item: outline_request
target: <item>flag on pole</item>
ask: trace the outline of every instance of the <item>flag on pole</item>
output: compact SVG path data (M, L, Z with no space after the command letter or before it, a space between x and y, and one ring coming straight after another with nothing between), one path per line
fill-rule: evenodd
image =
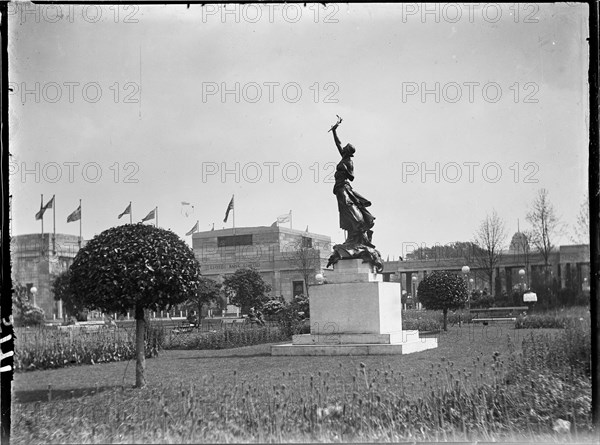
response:
M43 214L45 211L45 209L43 203L43 197L42 195L40 206L40 210L36 213L35 218L37 220L38 220L42 219L43 215Z
M183 201L181 203L182 207L181 210L181 214L185 216L185 217L189 217L190 214L194 213L194 207L191 203Z
M54 200L54 195L49 202L44 206L42 200L41 204L40 209L36 214L35 216L36 220L38 220L42 219L44 214L47 209L52 208L53 208Z
M291 210L290 213L284 215L278 216L277 221L279 223L285 223L290 221L291 214Z
M232 211L234 207L234 198L233 195L228 205L225 216L223 222L227 222L229 215L230 211Z
M67 218L67 223L77 221L81 219L81 206L79 206L76 210L71 213Z
M198 231L199 227L199 221L197 221L190 231L189 230L186 234L186 236L188 236Z
M307 225L305 232L308 233L309 231L309 226Z
M118 219L119 219L123 216L129 214L131 214L131 202L122 213L118 215Z
M155 218L155 210L157 209L154 209L148 213L142 220L141 222L144 222Z

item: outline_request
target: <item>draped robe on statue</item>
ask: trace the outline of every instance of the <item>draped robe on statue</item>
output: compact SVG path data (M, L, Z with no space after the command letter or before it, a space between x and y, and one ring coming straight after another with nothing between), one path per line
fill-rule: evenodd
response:
M370 206L371 202L352 189L350 182L354 180L354 176L353 163L351 158L351 154L345 153L342 159L338 164L336 168L335 179L335 183L333 191L337 198L340 222L340 227L348 232L346 243L366 244L370 246L370 240L369 233L374 224L375 217L365 208Z

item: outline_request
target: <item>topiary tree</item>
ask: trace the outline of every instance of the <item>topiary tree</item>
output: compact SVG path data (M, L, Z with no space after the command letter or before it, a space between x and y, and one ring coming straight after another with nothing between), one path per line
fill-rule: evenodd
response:
M241 268L231 275L225 276L223 283L225 290L230 296L230 303L240 307L243 314L247 313L251 307L261 308L268 298L266 295L271 290L271 286L265 283L258 271L252 268Z
M439 310L443 310L443 329L447 332L447 313L450 308L452 310L461 308L468 300L468 291L467 286L463 278L453 273L442 271L435 271L419 283L418 290L418 294L419 300L426 309Z
M200 285L200 266L193 253L186 243L171 231L141 224L128 224L108 229L96 236L79 251L70 269L70 293L88 309L97 309L104 312L125 314L130 310L134 310L136 323L136 387L145 387L145 310L161 311L166 310L191 298L197 293Z

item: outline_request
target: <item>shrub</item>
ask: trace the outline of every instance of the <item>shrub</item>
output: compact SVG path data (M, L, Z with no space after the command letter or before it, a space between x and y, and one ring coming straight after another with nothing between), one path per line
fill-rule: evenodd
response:
M461 310L453 311L448 313L448 322L450 325L454 325L462 323L470 323L473 317L468 310L463 309Z
M580 307L566 310L564 309L539 313L532 313L525 315L521 315L517 318L515 327L518 329L562 329L571 321L580 319L589 320L589 310L586 308Z
M426 319L403 319L402 326L403 330L408 330L431 331L436 331L440 330L442 326L441 322L437 320L430 319L424 318Z
M292 301L290 304L290 310L294 310L299 314L300 318L310 318L309 298L302 294L293 297Z
M470 302L470 308L485 308L492 307L494 303L494 298L488 294L484 294L480 292L473 292Z
M179 334L172 334L169 340L164 345L165 349L226 349L287 340L291 338L285 334L283 330L277 327L273 327L252 326L250 327L237 327L208 332L195 332Z
M270 317L276 316L278 314L285 308L285 303L282 299L282 297L275 297L277 298L272 298L263 304L261 309L265 316Z
M403 313L402 330L434 331L442 329L443 321L443 314L441 311L423 310L405 310ZM473 316L466 310L459 310L457 311L452 311L447 314L447 321L451 326L470 322Z
M46 327L19 329L15 334L16 338L14 365L16 371L51 369L74 365L101 363L135 359L135 330L119 328L114 330L102 329L95 332L86 332L79 328L73 328L69 331L63 331ZM165 330L160 326L155 326L149 323L146 328L145 356L148 358L157 356L162 347L165 340Z
M26 326L40 326L44 324L45 320L45 314L43 309L28 302L23 305L22 309L17 312L15 318L15 326L21 327Z
M309 309L308 298L302 295L299 295L294 297L292 301L284 307L285 308L276 315L275 320L287 338L292 338L292 335L308 333L310 332L310 326L307 322L309 315Z

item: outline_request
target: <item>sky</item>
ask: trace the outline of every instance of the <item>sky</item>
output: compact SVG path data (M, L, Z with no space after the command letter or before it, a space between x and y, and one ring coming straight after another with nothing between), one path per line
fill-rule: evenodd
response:
M554 243L568 244L588 186L588 9L586 4L410 4L253 5L51 5L13 4L9 10L9 78L12 90L9 101L13 235L41 232L41 223L34 219L43 193L45 202L56 195L56 232L79 234L79 223L65 221L82 199L82 232L85 240L130 218L116 218L132 202L134 223L158 206L159 226L170 229L192 244L186 233L198 220L200 230L232 228L232 218L223 222L228 203L235 194L235 227L267 226L291 210L293 228L331 236L333 243L344 242L333 187L333 171L340 158L329 129L340 115L339 139L356 147L354 189L372 202L370 210L376 218L373 241L384 258L404 255L416 244L424 246L471 240L480 222L494 210L505 222L509 236L528 227L526 216L539 189L545 188L565 228ZM44 231L52 230L51 210L44 217Z

